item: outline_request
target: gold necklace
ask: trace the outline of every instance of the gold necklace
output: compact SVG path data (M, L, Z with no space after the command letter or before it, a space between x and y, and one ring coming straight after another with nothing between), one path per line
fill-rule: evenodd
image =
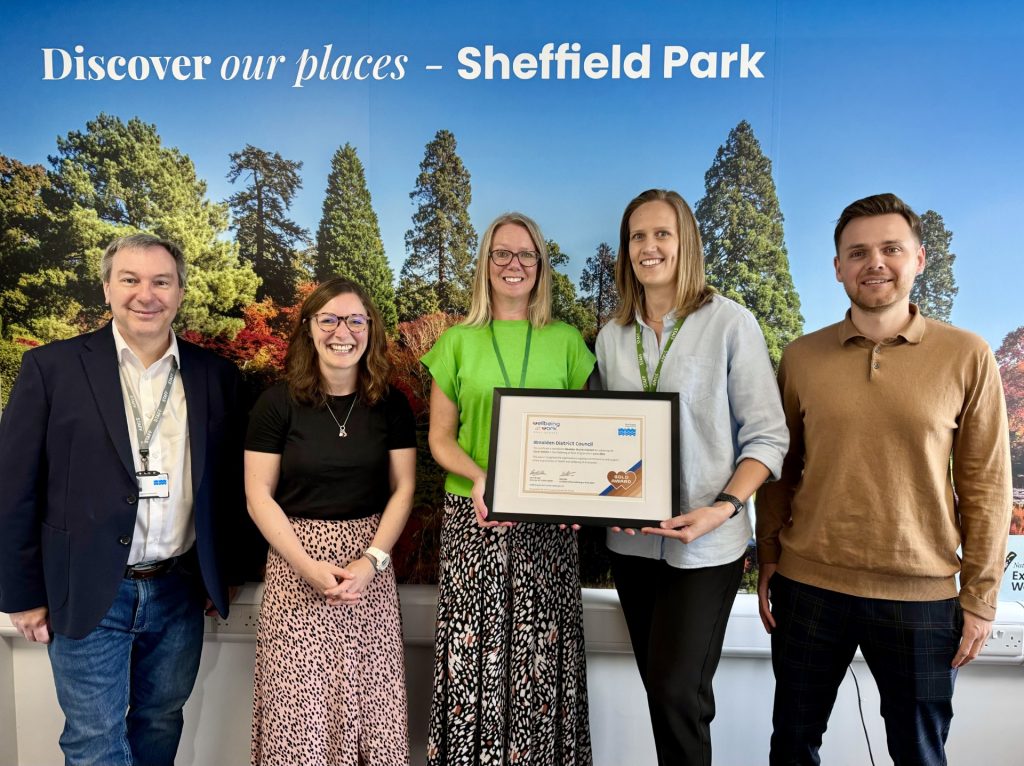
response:
M325 404L332 418L339 427L339 437L343 438L347 438L346 426L355 404L359 396L354 396L353 400L347 413L344 422L339 422L330 406L329 401L325 400Z

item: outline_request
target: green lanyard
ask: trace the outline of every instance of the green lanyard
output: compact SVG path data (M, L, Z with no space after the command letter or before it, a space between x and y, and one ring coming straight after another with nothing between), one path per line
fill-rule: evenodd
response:
M648 370L643 350L641 328L639 321L635 321L635 333L638 363L643 390L649 393L657 391L662 366L671 345L685 321L685 318L676 324L662 347L662 351L652 380L648 380Z
M511 388L511 384L493 329L493 319L489 326L493 348L506 386ZM528 327L523 358L519 388L524 388L526 378L532 335L532 324L528 323Z

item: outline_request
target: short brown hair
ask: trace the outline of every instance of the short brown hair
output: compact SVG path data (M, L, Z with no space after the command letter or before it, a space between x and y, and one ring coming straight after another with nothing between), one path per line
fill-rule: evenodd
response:
M378 310L362 287L356 283L339 277L334 277L321 282L303 301L291 333L285 359L286 378L290 394L298 403L321 408L327 400L328 393L319 366L318 355L311 336L310 322L316 321L312 318L328 301L341 294L355 294L365 306L369 322L367 348L358 363L357 395L366 405L373 406L382 399L387 389L390 367L387 355L387 343L383 320Z
M843 231L850 222L857 218L896 214L904 218L914 234L919 245L922 243L923 233L921 219L911 207L893 193L884 193L869 196L858 200L848 205L843 211L837 222L834 234L834 242L836 251L838 255L841 235Z
M680 251L677 262L675 311L678 319L685 317L711 300L714 290L706 284L702 243L697 222L690 207L681 195L672 190L650 189L640 194L628 203L621 219L619 249L615 270L615 279L620 301L612 320L621 325L627 325L634 321L636 311L643 313L644 289L634 273L629 255L629 243L630 239L629 220L633 213L644 204L655 201L662 201L672 207L676 215Z

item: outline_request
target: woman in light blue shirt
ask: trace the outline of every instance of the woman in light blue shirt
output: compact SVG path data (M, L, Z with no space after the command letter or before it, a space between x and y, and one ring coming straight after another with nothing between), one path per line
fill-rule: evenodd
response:
M706 285L701 241L694 215L677 192L652 189L631 200L622 217L616 279L621 302L612 320L599 332L596 349L602 384L606 390L677 391L680 395L680 471L681 505L678 515L654 528L608 532L612 569L648 699L659 764L711 763L710 725L715 713L712 679L720 658L726 625L741 578L745 552L753 531L745 504L766 478L777 478L788 446L788 434L772 367L760 327L748 309L716 294Z

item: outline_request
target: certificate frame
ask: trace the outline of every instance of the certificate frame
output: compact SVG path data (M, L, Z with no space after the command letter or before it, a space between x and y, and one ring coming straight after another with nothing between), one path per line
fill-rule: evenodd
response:
M487 482L484 500L489 510L488 520L632 527L654 526L678 513L680 497L679 460L679 395L675 392L604 391L543 389L494 388Z

